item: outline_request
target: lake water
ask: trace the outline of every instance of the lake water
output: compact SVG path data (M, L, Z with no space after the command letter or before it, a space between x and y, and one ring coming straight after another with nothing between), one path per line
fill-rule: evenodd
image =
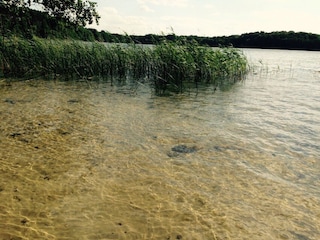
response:
M229 88L215 91L211 88L202 89L168 97L156 97L150 88L142 84L135 88L118 88L107 83L66 82L48 81L0 82L0 239L81 239L85 240L108 239L224 239L278 239L315 240L320 238L320 52L243 49L253 67L246 79ZM185 154L179 150L189 150Z

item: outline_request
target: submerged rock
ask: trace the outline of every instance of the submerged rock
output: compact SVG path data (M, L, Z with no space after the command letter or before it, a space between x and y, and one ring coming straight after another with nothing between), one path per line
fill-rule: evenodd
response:
M9 136L14 138L22 135L20 132L12 132L14 133L10 133Z
M81 102L77 99L70 99L69 98L68 103L78 103Z
M178 153L192 153L197 151L197 148L195 146L189 147L185 145L176 145L178 146L174 146L171 150Z
M12 99L10 98L6 98L4 101L4 102L12 104L13 104L17 103Z

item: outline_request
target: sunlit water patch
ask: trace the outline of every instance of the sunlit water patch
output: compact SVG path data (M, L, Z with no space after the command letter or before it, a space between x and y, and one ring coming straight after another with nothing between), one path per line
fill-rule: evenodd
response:
M134 92L127 88L112 87L109 83L35 81L0 83L0 239L267 239L320 239L320 166L319 129L320 115L319 94L320 90L319 53L313 52L262 50L244 50L254 67L246 80L224 90L208 88L168 97L156 97L150 88L141 84Z

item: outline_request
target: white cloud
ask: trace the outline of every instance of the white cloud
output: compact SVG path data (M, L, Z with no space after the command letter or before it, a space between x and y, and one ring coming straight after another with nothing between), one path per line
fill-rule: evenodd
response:
M209 3L210 4L206 4L205 3L204 8L209 9L214 9L215 6L213 4Z
M288 10L284 10L256 11L254 14L257 20L257 25L260 25L260 28L268 28L269 31L282 30L305 31L312 31L312 27L319 19L319 17L309 13L305 13L300 11L287 9Z
M313 3L307 5L299 0L290 0L290 7L286 4L289 0L263 0L259 1L249 0L234 0L232 9L227 2L208 0L203 1L187 0L128 0L122 1L100 0L96 0L100 6L98 10L101 16L100 24L97 28L95 25L87 26L115 33L124 33L142 35L150 33L160 34L162 32L167 33L171 33L171 27L177 35L194 35L216 36L238 34L256 31L273 31L284 30L303 31L319 33L319 29L315 23L319 22L319 16L317 10L320 6L320 0L307 0ZM270 3L273 1L275 4Z
M99 30L105 30L112 33L117 33L124 34L122 33L135 34L144 34L148 32L152 33L156 31L156 29L163 27L157 23L154 23L145 17L144 16L130 15L126 15L125 13L121 12L114 8L106 7L101 9L100 14L104 21L101 21L99 25L97 26L93 24L91 27L97 28Z
M104 9L103 7L103 13L105 13L113 15L117 15L118 14L118 10L114 8L109 7L105 7Z
M149 4L158 5L174 7L185 7L189 5L188 2L188 0L138 0L138 3L143 4Z
M140 7L143 11L151 13L155 11L146 5L141 5Z

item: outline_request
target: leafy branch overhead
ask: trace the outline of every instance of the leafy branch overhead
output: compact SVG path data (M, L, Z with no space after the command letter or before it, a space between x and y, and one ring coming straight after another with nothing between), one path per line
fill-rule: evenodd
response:
M84 26L88 24L92 24L94 21L98 24L100 17L96 9L97 3L92 1L84 0L68 0L64 1L58 0L29 0L25 1L17 0L4 0L1 4L2 4L9 8L14 7L25 7L38 6L42 8L46 12L50 15L59 19L64 19L70 22L75 24Z

